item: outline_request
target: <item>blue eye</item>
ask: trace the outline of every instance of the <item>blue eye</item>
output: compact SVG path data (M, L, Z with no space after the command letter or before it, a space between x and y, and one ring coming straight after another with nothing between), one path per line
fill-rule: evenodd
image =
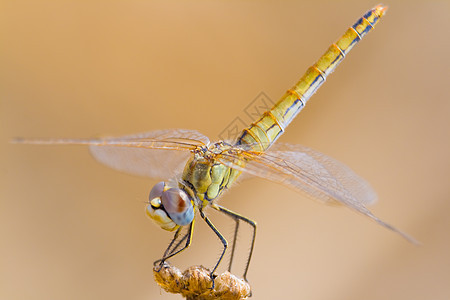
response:
M187 225L191 223L194 217L194 211L192 203L189 197L186 192L181 189L177 188L171 188L162 192L161 199L162 204L164 209L172 220L177 224L182 226Z
M161 197L165 184L165 182L159 182L154 186L150 192L149 197L149 201L151 202L154 198Z

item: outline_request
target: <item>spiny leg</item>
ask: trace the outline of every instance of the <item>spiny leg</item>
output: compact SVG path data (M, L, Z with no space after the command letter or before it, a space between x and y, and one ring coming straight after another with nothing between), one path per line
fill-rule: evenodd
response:
M163 255L163 257L166 257L169 252L169 251L174 243L177 239L182 230L182 227L179 227L176 231L172 240L169 244Z
M169 254L173 253L186 239L189 235L189 229L177 243L173 248L172 246L174 242L175 242L178 237L179 233L182 229L181 226L177 231L172 239L172 240L169 245L165 251L163 255L163 258L167 256L169 252ZM161 259L159 259L154 262L154 266L155 266L162 261L162 257Z
M167 251L171 248L166 249L165 253L162 259L162 262L178 254L190 246L192 240L194 224L195 223L195 219L190 223L189 227L188 232L177 244L173 249L171 252ZM186 244L181 249L177 250L176 250L182 242L182 241L186 239ZM173 244L174 240L170 243ZM178 236L174 237L176 239L177 237Z
M244 280L248 282L247 278L247 274L249 267L249 266L253 252L255 242L256 234L256 222L230 210L219 205L213 203L212 207L217 210L227 215L236 220L237 223L240 219L241 220L247 223L253 227L253 232L251 246L245 269L243 276ZM235 248L235 244L237 237L236 238L237 232L237 227L239 226L236 226L235 234L233 240L233 245L231 259L233 258L233 253ZM230 263L230 269L231 267L231 261Z
M183 236L172 249L169 254L169 255L177 250L184 241L189 237L190 232L188 229L188 233L187 231ZM163 255L165 256L168 254Z
M172 246L178 237L181 231L182 227L178 228L174 236L167 249L166 249L162 258L154 262L155 266L159 261L160 265L160 269L157 271L160 271L165 261L170 258L178 254L190 246L192 240L194 223L195 223L195 219L194 219L189 226L188 233L186 233L183 237L175 246L171 251ZM186 240L186 244L181 249L177 250L176 250L184 240Z
M232 264L234 259L234 255L236 247L237 241L237 236L239 229L239 219L235 218L232 219L235 221L235 227L233 239L232 243L232 247L231 252L229 264L228 271L231 273Z
M212 270L210 274L211 279L212 281L212 285L211 289L214 289L215 284L214 283L214 276L213 278L214 273L222 260L228 246L228 243L224 236L218 231L206 215L204 214L202 209L199 209L200 215L219 238L221 241L223 245L223 250L216 264Z

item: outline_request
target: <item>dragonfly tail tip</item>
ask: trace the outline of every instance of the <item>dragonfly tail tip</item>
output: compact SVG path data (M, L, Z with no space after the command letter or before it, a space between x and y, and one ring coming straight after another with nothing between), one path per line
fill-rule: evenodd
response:
M373 9L377 11L377 12L380 17L384 16L384 15L386 12L388 8L388 6L386 5L380 4L378 5Z

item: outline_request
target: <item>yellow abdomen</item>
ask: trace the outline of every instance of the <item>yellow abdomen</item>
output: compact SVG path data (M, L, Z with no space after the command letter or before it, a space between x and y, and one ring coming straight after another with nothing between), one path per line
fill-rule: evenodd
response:
M344 59L346 55L378 22L385 12L386 6L379 5L369 11L352 26L345 33L336 43L332 44L313 66L310 67L299 81L291 89L287 91L271 110L264 113L262 117L248 128L243 130L242 134L237 140L236 144L249 148L255 151L263 151L270 147L273 143L283 132L290 123L301 110L309 99L323 83L329 74L333 72L339 63Z

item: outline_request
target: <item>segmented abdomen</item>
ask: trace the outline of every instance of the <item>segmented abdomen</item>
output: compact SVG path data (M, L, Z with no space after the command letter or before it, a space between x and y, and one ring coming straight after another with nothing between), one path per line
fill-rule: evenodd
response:
M324 82L329 74L333 72L339 63L344 59L346 55L368 32L372 30L384 14L387 7L379 5L369 11L352 26L345 33L336 43L332 44L313 66L310 67L299 81L291 89L287 91L271 110L264 113L262 117L248 128L243 130L241 135L236 142L237 145L247 145L252 149L256 151L264 151L282 134L285 129L305 105L308 100Z

